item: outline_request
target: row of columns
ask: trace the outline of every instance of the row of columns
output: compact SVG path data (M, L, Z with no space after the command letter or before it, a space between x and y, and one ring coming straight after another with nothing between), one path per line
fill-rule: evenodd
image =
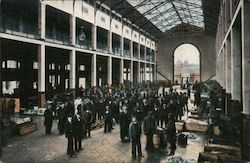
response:
M39 66L38 73L38 91L41 92L45 92L45 69L46 71L45 64L45 44L44 46L43 44L38 46L38 62ZM70 88L71 90L75 90L76 86L76 51L71 49L70 54L70 71L69 75L70 81ZM96 54L92 54L91 63L91 86L95 88L97 81L97 56ZM108 85L112 85L112 60L112 56L108 56L107 59L108 59L107 64L107 81ZM143 63L144 67L143 68L142 78L140 78L141 72L141 62L137 62L138 66L138 71L137 69L138 75L138 81L136 82L141 82L146 80L147 63ZM120 83L123 84L124 78L124 60L122 57L120 60ZM130 81L133 82L134 74L133 75L134 69L134 61L130 59ZM156 65L149 64L150 71L149 74L149 79L152 83L153 79L153 75L154 71L151 70L155 69L157 69L152 67Z
M221 54L217 58L217 79L224 89L225 88L227 93L231 94L232 100L239 101L242 105L242 118L241 141L241 156L243 159L250 160L250 129L250 87L249 83L250 79L250 23L250 1L246 1L242 0L239 4L241 5L238 15L235 15L236 21L241 23L234 23L231 27L228 32L228 36L222 49ZM226 13L225 19L227 20L228 17L233 18L231 11L232 5L230 0L230 13Z
M45 84L45 45L41 44L43 45L39 45L38 50L38 62L39 66L38 73L38 83L39 105L40 107L44 107L45 101L45 93L46 89ZM38 30L39 39L41 40L45 40L45 24L46 14L45 3L41 0L40 1L39 5L38 20L38 26L39 32ZM70 54L70 88L71 90L75 90L76 86L76 51L71 49ZM97 69L96 71L97 54L93 54L91 60L91 86L95 87L97 82ZM75 46L76 20L74 13L70 17L70 42L72 46ZM107 75L107 81L108 85L112 85L112 56L108 56ZM92 27L92 41L93 49L96 50L97 48L97 27L94 22L94 24ZM124 66L124 60L122 57L120 60L120 83L123 83L124 79L123 75L124 71L123 72ZM140 63L142 62L138 62L138 81L136 82L142 82L146 77L146 63L143 62L145 66L144 68L145 72L144 73L143 78L140 78ZM109 32L109 43L110 51L112 54L112 32ZM133 80L133 62L131 59L130 74L130 78L132 82ZM131 54L133 51L133 43L131 40L130 44L130 48ZM122 54L123 52L123 39L121 36L121 44ZM138 43L138 54L140 54L140 46ZM150 80L153 81L153 79L151 76ZM146 48L145 50L145 58L146 56Z
M249 84L250 78L250 30L250 1L244 1L243 5L242 14L242 55L242 91L243 97L242 95L243 107L243 114L242 135L242 143L243 141L241 148L241 157L249 161L250 159L250 129L250 88Z
M217 58L216 76L217 80L226 91L227 93L231 94L233 100L238 100L236 101L242 102L242 86L243 82L242 79L244 76L243 72L244 70L244 54L243 50L245 46L244 42L246 42L246 33L248 28L246 28L247 20L246 18L248 14L245 10L248 5L249 2L244 2L244 8L242 8L242 12L238 15L242 18L236 18L242 20L241 24L241 28L240 30L240 26L237 26L233 25L231 29L228 37L221 51L221 53ZM227 13L225 19L229 19L226 17L232 17L228 14ZM243 29L244 27L245 25L245 29ZM228 3L230 2L225 2Z

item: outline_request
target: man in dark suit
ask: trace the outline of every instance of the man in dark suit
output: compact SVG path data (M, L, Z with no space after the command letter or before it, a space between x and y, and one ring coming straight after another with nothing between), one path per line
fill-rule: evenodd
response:
M129 135L132 140L132 158L135 159L136 159L136 147L138 151L138 157L142 157L141 144L141 139L140 141L141 133L141 126L139 122L137 121L135 117L134 118L133 116L132 121L129 126Z
M65 135L68 140L67 153L69 155L71 156L69 157L75 157L74 150L73 141L74 135L73 130L72 115L71 113L70 116L69 116L65 125Z
M48 106L44 113L44 119L45 117L44 121L44 125L46 129L46 134L51 134L51 130L53 122L53 114L51 109L51 105L48 105Z
M58 111L58 126L59 134L64 134L65 126L66 120L67 122L67 117L64 105L63 103L59 108Z
M155 122L156 122L154 117L151 111L149 111L147 116L144 118L143 127L144 132L147 138L146 150L149 152L152 152L154 150L153 143L153 135L157 128L157 126Z
M83 120L81 119L79 114L75 114L77 115L74 115L72 120L73 130L74 137L75 151L79 151L82 150L82 146L83 130Z
M91 136L90 135L92 122L93 120L93 115L91 111L90 111L88 107L87 107L86 111L83 113L83 117L86 131L85 133L86 135L84 136L87 136L87 132L88 134L89 139Z
M168 141L170 145L170 150L171 150L169 154L169 155L173 155L175 154L176 146L176 130L175 123L175 119L173 114L169 114L169 121L166 128L167 136Z
M120 136L122 141L124 141L125 137L128 137L129 119L129 116L127 112L127 107L125 106L123 106L123 109L120 115Z
M106 110L105 114L104 118L105 116L104 125L104 133L108 130L110 132L111 132L112 126L112 118L111 114L109 110L109 108L110 107L106 106Z

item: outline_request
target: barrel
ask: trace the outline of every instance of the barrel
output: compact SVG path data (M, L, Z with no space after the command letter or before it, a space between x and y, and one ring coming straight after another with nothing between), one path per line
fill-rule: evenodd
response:
M159 130L158 135L160 138L160 148L165 148L167 144L167 136L165 130L161 131L160 132Z
M155 149L159 149L160 147L160 137L156 134L154 134L153 137L153 144L155 148Z
M179 145L184 146L188 145L187 144L187 138L188 138L186 134L183 133L179 134L178 139L178 141Z

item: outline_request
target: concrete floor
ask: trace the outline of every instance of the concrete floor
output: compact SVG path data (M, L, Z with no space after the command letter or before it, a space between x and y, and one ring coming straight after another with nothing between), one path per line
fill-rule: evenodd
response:
M153 153L147 154L145 150L145 135L142 136L142 146L144 156L141 160L131 161L131 143L121 143L120 138L119 125L116 125L114 130L110 133L103 133L103 129L94 130L92 133L91 138L85 139L83 140L83 144L84 150L77 153L77 158L70 158L66 153L67 141L64 135L58 135L57 127L57 123L55 120L53 124L52 134L48 136L44 134L43 119L42 117L36 117L34 121L38 123L38 129L37 131L24 136L16 137L11 138L7 146L3 148L3 155L1 159L3 162L10 163L14 163L18 162L22 163L33 162L37 163L40 162L70 162L93 163L116 163L139 162L158 163L162 162L166 162L167 158L167 153L166 149ZM192 160L193 163L197 161L199 152L203 150L204 144L204 136L199 133L197 139L189 139L186 148L177 147L176 155L181 155L185 159Z

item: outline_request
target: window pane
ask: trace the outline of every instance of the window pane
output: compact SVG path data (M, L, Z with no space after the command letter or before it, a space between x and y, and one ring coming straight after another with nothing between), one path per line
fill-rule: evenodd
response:
M38 69L38 62L33 62L33 69Z
M7 60L7 68L17 68L17 62L14 60Z
M5 61L2 61L2 68L5 68Z

